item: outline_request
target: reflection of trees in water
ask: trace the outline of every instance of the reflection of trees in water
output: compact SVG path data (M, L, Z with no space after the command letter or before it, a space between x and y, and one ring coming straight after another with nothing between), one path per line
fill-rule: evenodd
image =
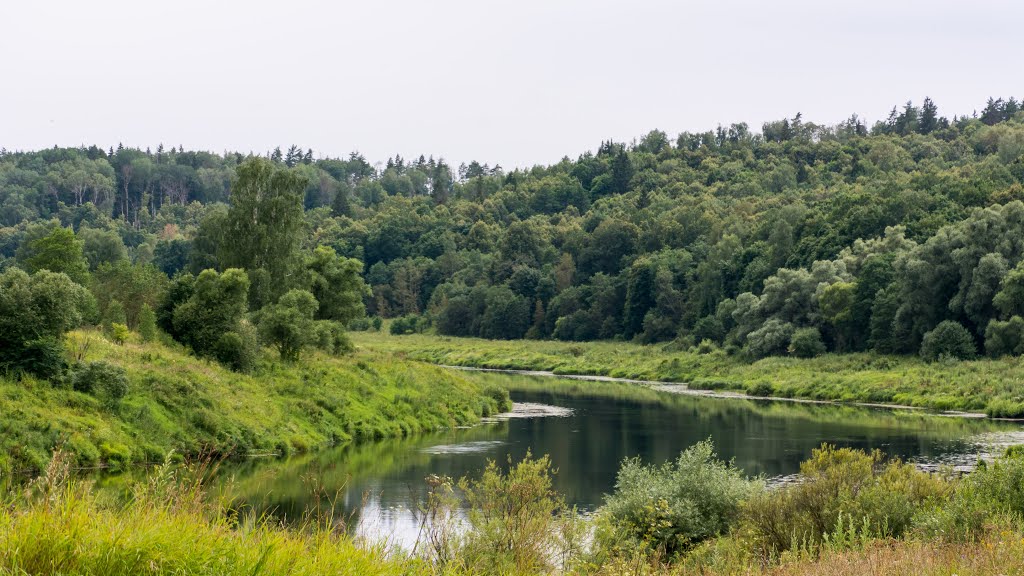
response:
M233 493L256 509L290 521L299 519L319 500L321 508L333 503L335 517L352 529L361 522L376 522L375 514L394 530L407 531L419 503L427 498L426 475L435 474L457 477L479 474L489 458L503 463L508 455L519 461L530 448L534 455L549 454L558 472L553 483L570 504L593 509L612 488L622 458L638 456L651 463L674 459L681 450L710 436L721 458L732 459L749 474L782 475L798 472L799 463L824 442L934 461L968 449L965 438L993 430L1021 429L1010 424L931 416L919 413L829 405L792 404L747 400L700 398L639 390L635 386L586 383L563 387L548 379L549 391L532 384L531 390L513 392L514 399L574 407L573 417L524 419L401 440L384 441L340 448L292 460L257 462L235 468ZM431 446L479 443L480 451L433 454L425 450ZM487 440L502 440L499 445L488 445ZM602 394L586 393L585 386Z

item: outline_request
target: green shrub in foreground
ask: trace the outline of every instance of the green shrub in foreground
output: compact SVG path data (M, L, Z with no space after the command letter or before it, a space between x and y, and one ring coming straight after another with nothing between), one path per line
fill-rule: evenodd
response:
M618 474L614 493L608 497L601 513L603 525L599 527L596 537L599 547L609 552L620 550L645 550L658 556L676 556L696 544L725 533L739 516L741 502L761 489L763 483L746 479L741 471L731 464L717 459L710 441L703 441L683 451L675 461L656 466L643 464L639 459L626 459Z

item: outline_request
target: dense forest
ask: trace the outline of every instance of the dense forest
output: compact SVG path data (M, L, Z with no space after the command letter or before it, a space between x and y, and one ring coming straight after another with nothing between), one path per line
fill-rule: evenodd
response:
M64 272L75 284L89 288L94 301L47 324L71 327L74 318L152 332L152 324L193 349L244 371L255 339L275 345L284 359L294 359L307 344L341 351L347 344L340 327L365 328L359 297L371 317L391 318L394 333L433 330L441 334L501 339L624 340L714 346L751 357L870 350L938 358L1024 353L1024 112L1017 99L992 99L976 114L946 118L932 101L895 107L887 119L870 126L855 115L835 126L816 125L800 116L764 124L759 133L742 123L672 138L657 129L629 144L609 141L573 160L509 171L475 161L456 167L434 157L394 158L375 166L356 152L345 158L319 158L295 145L263 156L183 150L84 147L0 152L0 263L4 284L37 294L36 303L59 292L72 300L89 298L38 271ZM45 362L46 352L35 351L32 362Z

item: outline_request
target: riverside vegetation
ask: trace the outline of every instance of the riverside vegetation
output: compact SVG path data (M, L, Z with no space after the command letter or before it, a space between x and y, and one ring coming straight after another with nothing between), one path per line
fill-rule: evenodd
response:
M940 410L983 412L992 417L1020 417L1024 412L1024 368L1018 358L931 362L919 358L871 353L827 354L808 359L772 357L752 362L726 353L714 345L688 347L642 345L624 342L569 343L548 341L504 341L443 337L417 334L397 336L375 331L353 332L353 341L362 348L388 352L435 364L495 369L543 370L561 374L591 375L686 384L693 389L736 391L758 396L902 405Z
M481 477L458 480L429 477L430 495L422 513L428 520L414 550L389 549L386 543L354 542L335 521L330 507L311 511L299 525L283 526L204 489L209 468L165 463L119 496L96 491L70 474L72 456L57 452L41 476L0 506L0 572L11 574L136 574L140 572L204 574L532 574L558 572L573 574L892 574L1018 574L1024 558L1024 458L1011 454L962 478L925 473L879 454L824 446L802 465L803 482L769 490L760 479L745 479L738 470L716 458L708 441L685 450L675 461L653 466L629 459L623 464L614 493L592 518L582 519L551 490L551 467L545 457L486 467ZM469 509L464 517L455 512L463 502Z

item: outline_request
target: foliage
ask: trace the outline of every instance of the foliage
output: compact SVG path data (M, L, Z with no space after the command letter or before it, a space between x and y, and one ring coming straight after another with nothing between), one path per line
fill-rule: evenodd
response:
M87 308L91 297L87 291L64 274L43 270L30 275L16 267L0 273L0 369L7 371L25 371L46 378L57 377L64 369L64 353L61 341L65 332L78 326L83 321L83 310Z
M717 460L710 440L692 446L681 453L675 461L660 465L645 465L638 459L626 459L616 478L615 492L607 498L602 513L610 526L597 534L599 545L608 549L642 547L658 555L672 557L706 540L724 534L738 517L742 501L758 490L760 483L748 481L732 464Z
M88 264L83 254L83 243L76 236L73 230L55 225L47 234L36 239L26 241L18 251L18 259L25 267L27 271L32 272L43 270L65 274L75 282L82 285L86 284L88 280Z
M185 300L173 308L171 316L172 334L180 341L191 348L196 355L220 359L217 354L222 349L217 346L224 334L237 332L247 310L247 298L249 281L244 271L237 269L229 269L220 274L213 270L204 270L187 289L184 285L170 297L177 299L185 297L185 292L190 292ZM239 343L245 339L239 338Z
M810 358L824 353L826 349L821 337L820 331L814 327L795 330L790 341L788 351L795 356L802 358Z
M467 567L487 573L518 573L522 574L547 572L553 568L552 562L564 553L565 546L578 547L580 543L576 541L559 542L559 537L571 533L573 524L578 521L552 487L552 470L549 458L545 456L534 459L528 451L523 460L514 463L509 459L507 472L490 459L479 479L464 478L458 484L468 506L467 520L469 528L460 547L461 562Z
M153 310L148 304L144 303L140 310L138 324L138 331L144 342L151 342L156 340L158 333L156 321L156 316Z
M931 331L925 333L921 348L921 357L928 361L933 361L943 358L948 358L965 360L975 358L977 351L973 336L959 323L947 320L942 322Z
M292 362L298 361L302 349L319 342L314 317L318 308L318 302L311 292L303 290L293 289L281 296L277 303L266 306L257 315L258 332L262 341L277 348L282 360Z
M825 445L813 453L811 459L801 463L801 482L756 495L743 505L743 525L762 558L771 559L786 551L798 551L802 548L814 549L837 535L837 527L862 526L857 538L900 537L912 527L916 515L947 498L951 489L943 479L917 470L912 465L894 461L885 464L879 451L868 454L861 451Z
M290 278L300 261L298 254L299 238L298 232L303 224L303 192L308 182L297 172L279 167L270 161L259 158L250 158L238 166L236 179L231 188L230 204L220 246L219 263L222 268L240 268L249 272L252 292L250 296L254 308L260 308L264 304L274 301L295 284Z
M89 362L75 368L72 378L72 386L74 390L103 398L107 402L116 404L129 392L129 385L126 373L123 368L102 360Z

